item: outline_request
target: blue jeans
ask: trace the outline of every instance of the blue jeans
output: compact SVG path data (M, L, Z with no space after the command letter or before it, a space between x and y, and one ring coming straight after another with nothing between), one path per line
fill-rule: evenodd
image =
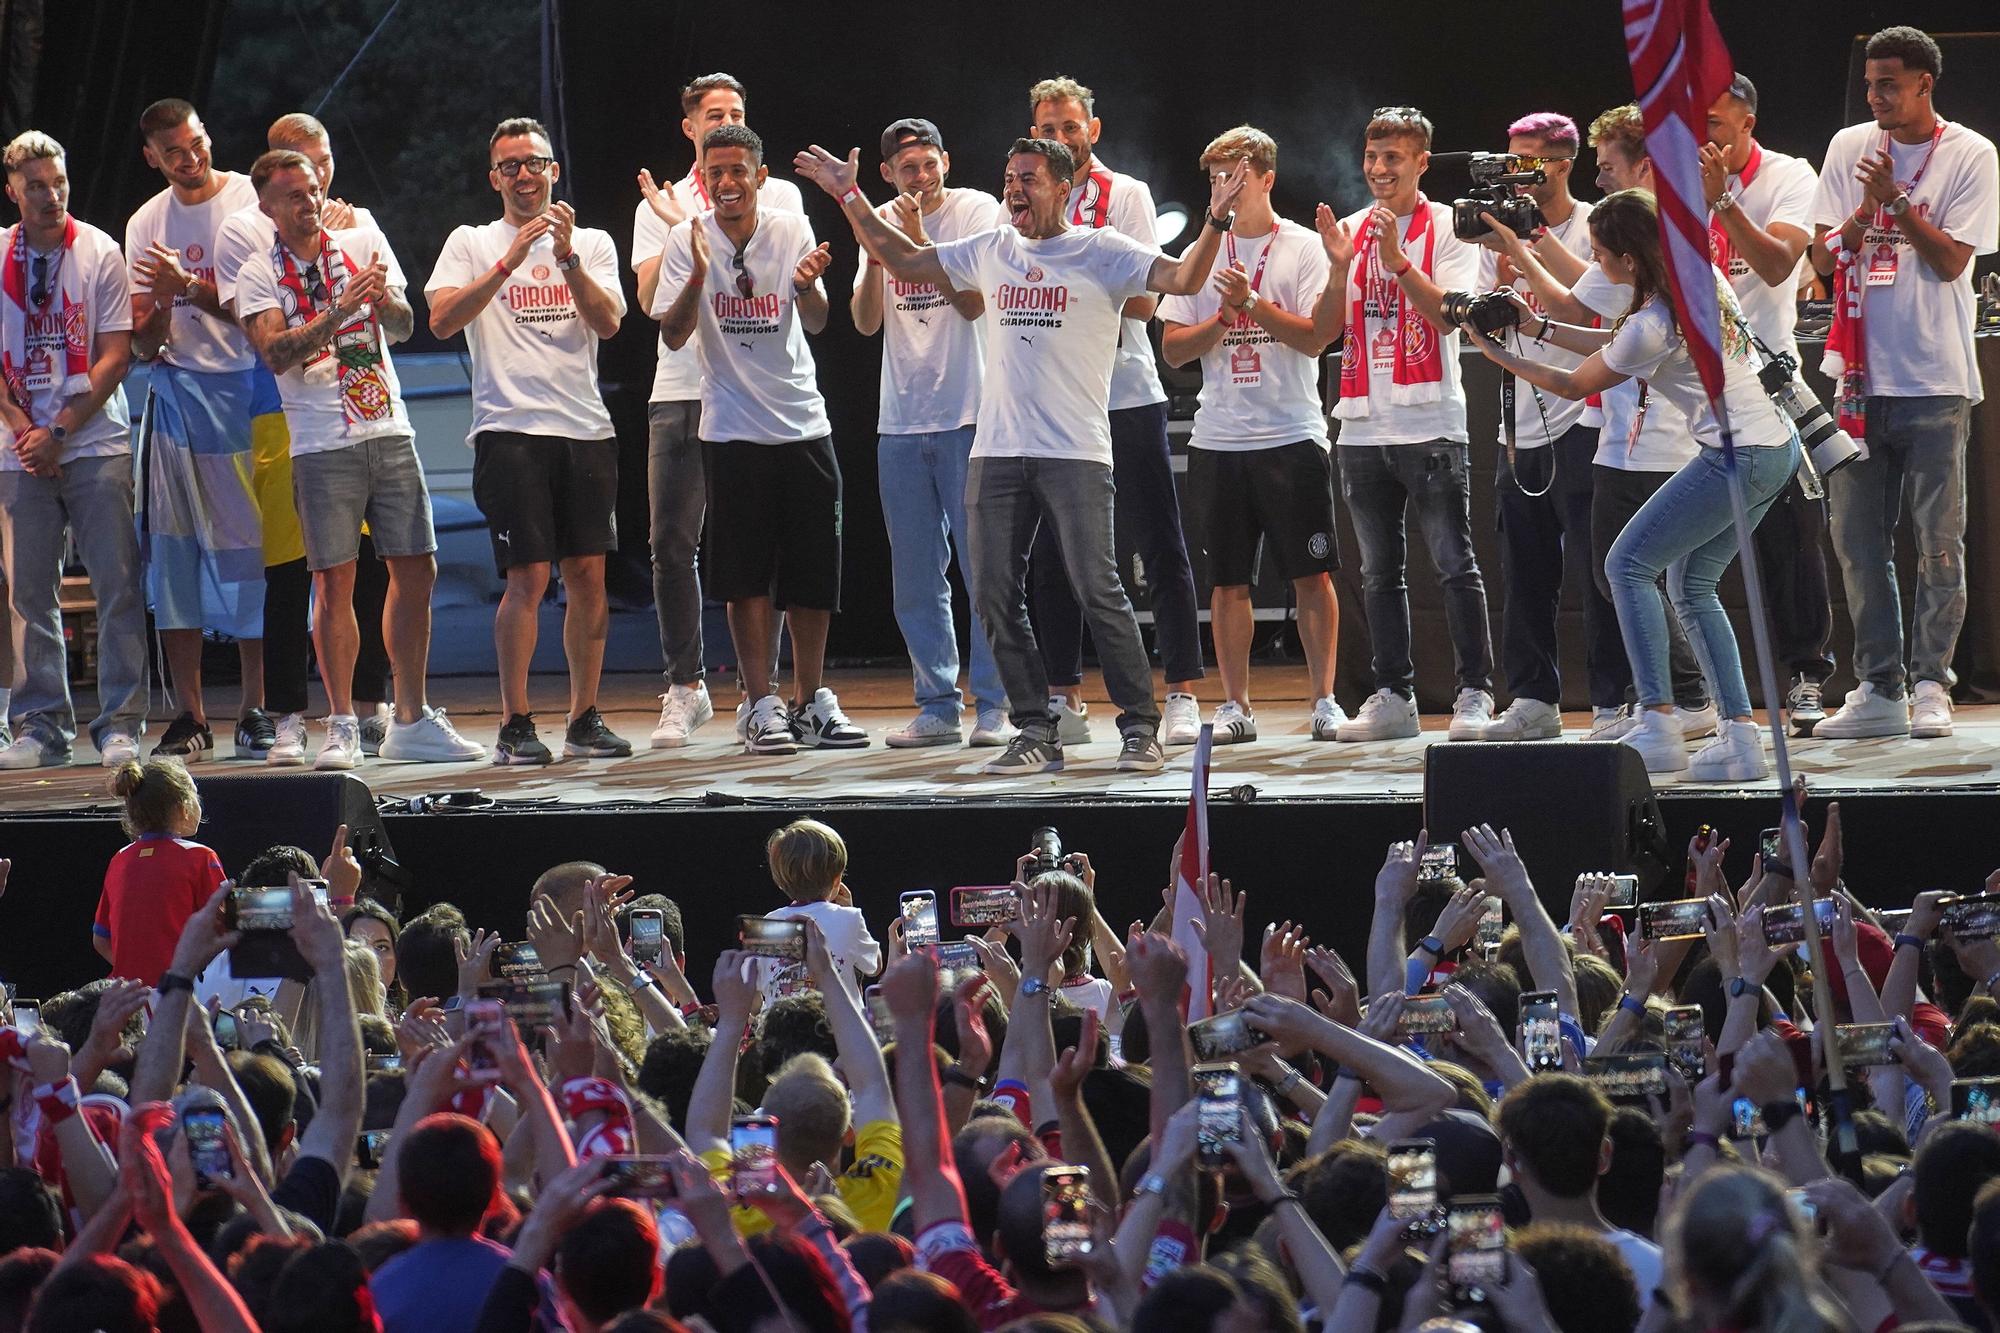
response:
M878 447L879 492L891 546L894 612L912 661L915 701L923 711L956 721L963 700L957 685L960 663L947 570L956 543L962 576L970 565L964 492L975 427L970 425L933 433L880 436ZM970 633L971 685L975 708L981 711L1006 708L1006 695L979 612L974 608Z
M1971 423L1969 400L1956 396L1901 398L1873 396L1866 400L1868 458L1856 461L1827 479L1832 531L1854 629L1853 669L1858 679L1875 683L1880 693L1901 698L1906 678L1901 606L1894 560L1894 536L1906 488L1918 562L1908 678L1952 684L1951 662L1967 608L1964 538L1967 500L1965 451Z
M1722 717L1748 717L1751 704L1734 633L1716 591L1721 575L1740 552L1731 507L1729 475L1721 450L1704 448L1647 499L1608 550L1605 566L1641 707L1650 708L1673 703L1667 622L1654 585L1664 569L1674 609L1715 693ZM1800 457L1796 434L1785 447L1737 449L1736 455L1752 529L1793 477Z

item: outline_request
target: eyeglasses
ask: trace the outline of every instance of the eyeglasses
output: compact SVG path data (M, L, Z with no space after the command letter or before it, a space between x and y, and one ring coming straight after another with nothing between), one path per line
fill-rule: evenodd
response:
M747 270L747 241L745 246L738 249L731 259L731 263L736 273L735 285L738 292L744 299L752 299L755 295L755 285Z
M49 277L49 257L45 255L34 255L32 261L32 282L30 296L32 304L39 308L47 303L51 295Z
M543 176L554 163L553 157L535 156L522 159L509 159L494 164L493 169L506 178L513 179L524 169L534 176Z
M1533 156L1529 155L1517 155L1518 162L1525 168L1532 169L1545 167L1553 163L1575 160L1575 154Z
M325 303L329 298L329 292L319 265L312 265L306 269L305 282L309 297L316 303Z

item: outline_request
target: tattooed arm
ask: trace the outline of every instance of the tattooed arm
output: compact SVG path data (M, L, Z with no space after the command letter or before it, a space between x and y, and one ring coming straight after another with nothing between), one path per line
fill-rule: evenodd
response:
M398 287L387 288L382 297L376 301L375 308L386 343L392 345L406 341L414 331L414 314L405 289Z

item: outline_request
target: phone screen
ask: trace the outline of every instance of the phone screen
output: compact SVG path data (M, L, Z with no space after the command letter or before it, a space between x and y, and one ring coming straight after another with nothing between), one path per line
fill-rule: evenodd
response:
M1203 1061L1221 1061L1268 1041L1267 1036L1250 1025L1244 1012L1236 1010L1189 1024L1188 1033L1196 1058Z
M510 979L534 977L543 975L543 969L535 945L526 941L514 942L504 942L496 947L492 956L492 969L495 978Z
M2000 1124L2000 1078L1954 1080L1951 1089L1952 1118L1990 1125Z
M1391 1218L1404 1221L1428 1220L1433 1214L1437 1204L1435 1140L1427 1139L1401 1140L1390 1145L1386 1158L1388 1207Z
M663 945L663 915L659 909L635 909L629 917L632 955L635 961L642 964L657 962L661 956Z
M1765 870L1778 870L1789 875L1789 868L1784 856L1782 828L1764 828L1760 834L1759 848Z
M1505 922L1504 904L1499 897L1490 897L1485 900L1475 939L1483 947L1498 944L1504 934Z
M1459 873L1459 859L1458 848L1455 843L1444 842L1427 845L1419 866L1418 883L1434 883L1457 877Z
M1019 918L1019 892L1010 885L993 886L962 886L951 889L951 916L954 924L961 927L978 928L1009 924Z
M1197 1156L1203 1164L1212 1167L1221 1165L1227 1158L1223 1144L1241 1141L1241 1078L1238 1066L1231 1064L1197 1066L1192 1072L1194 1086L1199 1100L1197 1110Z
M570 983L543 979L482 982L477 990L480 998L499 1001L526 1037L566 1019L569 1012Z
M903 894L899 900L900 912L904 922L904 941L911 949L938 944L940 938L935 892L930 890L918 890Z
M1562 1052L1557 995L1553 990L1523 993L1519 1005L1523 1059L1531 1073L1558 1071L1562 1066Z
M1894 1025L1890 1023L1836 1024L1837 1041L1843 1065L1850 1068L1889 1065L1897 1063L1889 1042L1894 1033Z
M1448 1212L1448 1279L1461 1290L1497 1286L1506 1280L1506 1243L1504 1218L1499 1200L1491 1196L1454 1201Z
M1091 1252L1092 1244L1089 1211L1089 1172L1079 1167L1045 1169L1043 1183L1045 1260L1052 1267L1071 1267Z
M777 1189L776 1167L777 1119L769 1116L739 1117L732 1121L730 1137L732 1188L739 1197L775 1193Z
M41 1036L40 1002L36 1000L23 1000L17 999L13 1003L14 1026L24 1040L30 1040Z
M871 1027L879 1044L886 1045L894 1040L895 1033L893 1017L878 985L870 985L864 992L864 1000Z
M292 924L292 897L289 887L236 889L231 894L235 928L241 931L276 930L289 930Z
M1665 1056L1657 1053L1619 1053L1609 1055L1588 1057L1585 1061L1585 1073L1612 1099L1633 1098L1666 1094Z
M475 1081L488 1082L497 1081L499 1074L498 1064L487 1039L498 1039L504 1030L505 1008L501 1001L482 997L465 1005L465 1026L467 1034L475 1038L469 1049L468 1066Z
M740 941L743 951L754 956L774 958L802 963L805 956L805 922L797 920L779 920L753 915L743 915L738 917Z
M1772 947L1794 945L1803 942L1805 936L1801 906L1792 902L1767 908L1763 920L1763 929L1766 943ZM1832 899L1817 899L1814 905L1819 930L1824 935L1831 930L1837 913L1837 903Z
M1398 1020L1399 1032L1419 1035L1449 1033L1455 1029L1456 1017L1447 1000L1441 995L1410 996L1405 1001Z
M1638 891L1638 876L1633 874L1620 874L1612 876L1612 886L1605 905L1611 908L1630 908L1636 906Z
M615 1155L607 1158L603 1176L614 1182L610 1192L619 1197L654 1200L677 1198L677 1189L668 1158L660 1156L634 1155Z
M226 1139L225 1118L222 1110L212 1107L195 1107L183 1112L182 1124L198 1186L206 1188L214 1181L233 1178L233 1168Z
M1706 1076L1705 1028L1703 1013L1699 1006L1677 1006L1667 1010L1663 1021L1668 1060L1684 1079L1691 1083L1698 1082Z
M1641 938L1652 940L1667 940L1704 937L1708 918L1708 903L1704 897L1643 904L1638 907Z
M969 975L982 970L982 961L977 948L967 939L938 944L937 949L937 960L939 971L945 976L944 985L955 985Z

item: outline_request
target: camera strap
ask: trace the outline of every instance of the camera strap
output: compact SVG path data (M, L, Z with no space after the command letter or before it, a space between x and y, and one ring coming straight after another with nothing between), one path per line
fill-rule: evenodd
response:
M1531 384L1530 392L1534 393L1538 412L1542 418L1549 462L1549 477L1539 490L1530 490L1523 480L1518 460L1516 412L1517 378L1512 371L1502 369L1502 419L1504 451L1515 485L1527 498L1542 498L1552 489L1558 464L1553 439L1548 438L1546 416L1538 391Z
M1814 464L1809 450L1801 449L1799 466L1794 475L1804 496L1811 500L1822 500L1826 494L1824 480ZM1741 324L1754 346L1767 365L1778 363L1780 358L1755 332L1746 319ZM1805 392L1812 393L1811 386L1804 383L1798 366L1795 362L1791 371ZM1779 407L1780 412L1790 421L1789 414Z

